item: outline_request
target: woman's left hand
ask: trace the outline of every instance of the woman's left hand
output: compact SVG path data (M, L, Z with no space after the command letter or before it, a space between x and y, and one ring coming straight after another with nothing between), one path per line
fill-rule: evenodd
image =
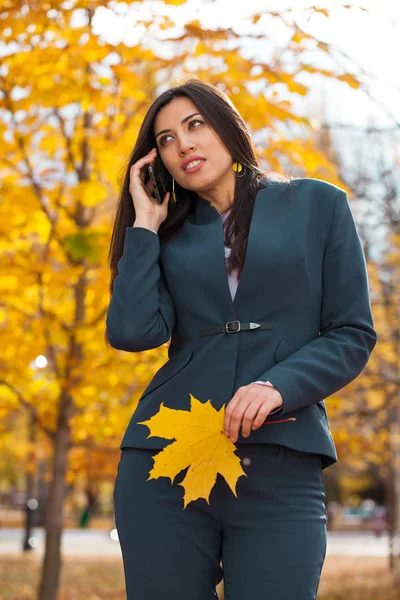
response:
M224 424L224 430L226 435L234 442L237 440L240 427L242 427L242 435L246 438L250 433L251 429L258 429L264 422L272 410L283 405L283 399L279 391L273 386L265 386L257 383L253 383L239 388L226 406Z

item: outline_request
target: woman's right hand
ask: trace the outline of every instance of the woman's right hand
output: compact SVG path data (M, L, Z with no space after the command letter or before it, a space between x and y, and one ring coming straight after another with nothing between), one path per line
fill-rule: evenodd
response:
M154 223L158 226L166 219L168 211L168 203L171 193L167 192L163 200L163 204L159 204L156 198L152 196L154 189L153 183L150 179L145 186L145 173L150 163L153 162L157 155L157 151L154 147L149 153L140 159L130 167L130 180L129 189L132 199L135 211L136 218L135 222L142 218L146 220Z

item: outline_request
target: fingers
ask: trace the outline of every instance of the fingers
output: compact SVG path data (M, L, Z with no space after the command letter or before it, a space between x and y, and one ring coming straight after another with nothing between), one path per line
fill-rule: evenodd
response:
M254 400L253 392L249 390L247 386L243 386L237 390L236 394L228 404L225 413L225 432L233 442L236 442L239 435L240 428L242 425L242 431L250 432L253 417L256 413L259 407L259 404L255 405Z
M249 401L242 398L238 403L236 407L230 416L228 434L232 442L236 442L239 436L239 431L243 421L245 413L247 416L247 412L252 410L252 405ZM246 423L246 428L248 425L248 429L250 432L251 425L247 420Z
M259 428L264 423L270 412L270 407L265 404L262 404L259 409L257 414L253 422L252 426L252 430L255 430Z
M226 407L225 411L224 420L224 428L225 434L229 437L233 433L233 429L236 423L238 417L238 413L234 414L236 410L239 405L241 400L244 395L244 388L238 388L233 398L229 402Z
M154 161L157 155L157 151L154 147L148 154L141 158L133 164L132 163L131 168L130 170L135 173L139 173L140 169Z
M259 402L253 402L249 405L244 413L242 421L242 436L247 438L251 431L253 422L255 417L259 411L263 406L261 401Z
M271 405L270 398L266 396L267 392L265 388L260 390L260 386L241 386L226 407L224 419L224 430L226 435L235 443L239 436L239 431L241 427L243 437L248 437L252 430L258 429L265 421L271 410Z
M153 162L157 155L157 151L154 147L149 153L134 163L130 168L130 179L136 179L136 180L140 179L141 183L144 184L145 175L143 167L148 165Z

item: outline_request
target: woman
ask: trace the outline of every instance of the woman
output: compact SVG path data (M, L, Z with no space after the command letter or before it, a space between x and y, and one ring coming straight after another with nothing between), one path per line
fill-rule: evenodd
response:
M168 360L150 382L141 397L124 436L114 496L116 520L123 556L128 600L215 600L216 586L223 576L225 600L256 598L274 600L307 600L315 598L326 551L326 512L322 470L338 461L323 400L356 378L366 365L377 339L371 314L365 259L346 193L339 187L317 179L271 178L258 167L255 149L243 119L223 91L194 78L160 95L148 110L128 166L115 221L110 251L111 297L107 318L107 340L116 349L139 353L169 342ZM156 454L174 440L151 436L143 422L158 412L161 403L170 408L190 410L190 393L203 403L209 400L218 411L225 404L225 432L235 444L247 476L238 478L236 497L219 474L208 500L198 498L183 509L182 470L171 485L169 478L147 480ZM155 199L153 185L145 183L146 169L158 157L173 180L173 194L169 190L160 205Z

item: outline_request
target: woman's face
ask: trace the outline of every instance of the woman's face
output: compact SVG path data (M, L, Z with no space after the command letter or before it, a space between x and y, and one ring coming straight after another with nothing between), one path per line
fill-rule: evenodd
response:
M228 189L227 185L234 186L235 174L232 169L232 158L228 151L212 128L206 123L205 119L191 99L184 97L177 97L160 109L154 121L154 131L159 156L170 173L179 185L186 189L192 190L200 193L214 190L223 186L223 189ZM202 166L192 172L183 170L182 162L196 156L203 158Z

